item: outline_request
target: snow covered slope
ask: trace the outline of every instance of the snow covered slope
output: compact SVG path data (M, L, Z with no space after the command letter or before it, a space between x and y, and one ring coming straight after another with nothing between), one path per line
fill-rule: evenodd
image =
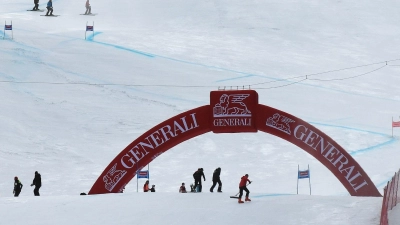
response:
M339 1L301 1L213 0L201 1L187 0L119 1L91 0L92 10L97 16L83 16L85 1L53 0L54 14L61 15L56 18L39 16L42 12L28 12L34 6L31 1L3 0L0 4L0 19L9 23L12 19L14 40L10 40L11 32L7 31L4 40L0 40L0 109L0 211L15 207L37 217L30 209L35 204L40 212L68 202L69 197L87 191L110 161L133 140L157 124L179 113L209 103L209 92L220 87L250 87L259 93L260 103L282 110L301 118L328 134L354 157L369 175L380 191L399 167L400 129L395 130L392 139L391 118L400 119L400 92L398 88L400 67L398 14L399 2L366 0L362 3ZM254 181L251 187L252 195L264 196L296 194L296 167L306 168L310 164L313 196L309 199L314 205L335 204L337 208L327 210L340 211L336 222L326 216L321 224L357 224L350 217L367 217L370 224L377 224L379 214L369 213L358 214L363 205L371 207L374 212L380 208L380 198L362 200L351 198L338 180L315 159L297 147L273 136L261 133L241 134L213 134L209 133L183 143L160 156L150 164L151 183L156 185L161 207L179 209L175 194L181 182L191 183L193 171L202 166L206 174L205 191L210 185L213 170L220 166L224 192L228 195L236 193L240 176L247 172ZM126 195L117 195L89 197L91 204L80 197L76 205L98 205L108 201L121 201L120 205L136 211L144 201L136 191L136 178L126 188ZM267 197L255 198L248 209L261 217L252 224L263 224L265 209L257 207L257 199L270 208L280 203ZM42 173L43 185L41 192L45 200L33 199L30 184L35 171ZM224 224L228 216L218 216L205 193L199 202L211 208L204 211L219 224ZM19 176L24 186L20 198L12 199L13 176ZM279 208L281 214L296 213L298 197L286 196L296 207ZM61 211L54 210L54 220L65 210L74 214L73 207L63 206ZM300 181L300 194L308 194L308 181ZM299 224L285 217L270 224ZM94 23L94 32L88 32L85 41L85 25ZM131 206L124 197L139 198L137 204ZM224 205L236 215L230 219L237 221L243 215ZM111 209L102 207L93 210L117 212L116 206ZM119 224L133 223L138 218L132 218ZM190 208L196 197L184 203ZM42 0L39 8L44 9L46 3ZM167 217L160 216L153 225ZM343 199L343 206L337 201L331 199ZM273 219L276 211L266 216ZM206 215L198 218L201 225ZM13 217L6 217L5 221L10 222ZM145 180L139 180L140 188Z

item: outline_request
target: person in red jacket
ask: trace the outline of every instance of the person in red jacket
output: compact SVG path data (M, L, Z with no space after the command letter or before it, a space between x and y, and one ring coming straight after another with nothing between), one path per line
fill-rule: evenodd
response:
M245 201L252 201L249 199L249 195L250 191L247 189L246 184L247 186L247 182L251 183L252 182L248 179L249 175L247 174L245 174L241 179L240 183L239 184L239 194L240 192L239 196L238 203L244 203L241 199L243 195L243 190L247 192L246 193Z
M185 185L185 183L181 183L183 184L180 186L179 192L182 193L187 193Z

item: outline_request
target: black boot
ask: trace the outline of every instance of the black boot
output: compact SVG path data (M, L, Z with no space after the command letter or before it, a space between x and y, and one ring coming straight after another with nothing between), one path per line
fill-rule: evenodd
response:
M222 187L223 186L219 186L217 192L222 192L222 189L221 191Z

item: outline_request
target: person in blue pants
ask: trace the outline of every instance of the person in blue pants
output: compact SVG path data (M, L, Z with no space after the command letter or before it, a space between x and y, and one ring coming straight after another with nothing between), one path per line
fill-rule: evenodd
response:
M47 10L46 16L53 16L53 13L52 0L49 0L47 4L47 7L46 7L48 11Z

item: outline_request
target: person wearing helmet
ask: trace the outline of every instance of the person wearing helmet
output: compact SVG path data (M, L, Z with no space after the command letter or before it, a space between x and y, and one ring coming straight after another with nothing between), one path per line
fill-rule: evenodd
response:
M23 185L19 180L17 176L14 179L14 187L13 191L14 197L18 197L22 189Z
M221 168L219 167L216 169L215 170L213 174L213 179L212 177L213 184L210 189L210 192L213 192L214 188L218 182L218 190L216 191L221 192L222 192L222 183L220 179Z
M245 201L252 201L249 199L249 195L250 191L247 188L247 183L248 181L250 185L251 183L252 182L248 179L249 175L247 174L245 174L241 179L240 183L239 184L239 194L240 192L239 196L238 203L244 203L241 199L243 195L243 190L246 191L246 196Z
M35 186L34 193L35 196L40 196L39 190L41 186L41 176L36 170L35 172L35 176L31 185L31 186Z

